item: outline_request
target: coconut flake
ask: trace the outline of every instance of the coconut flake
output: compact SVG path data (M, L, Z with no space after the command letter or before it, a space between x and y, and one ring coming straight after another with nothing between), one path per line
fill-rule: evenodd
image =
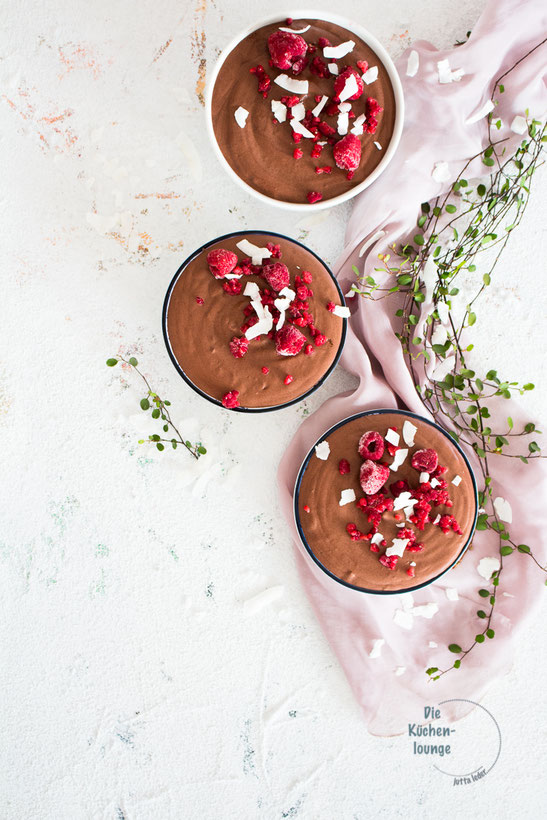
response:
M315 117L318 117L320 113L321 113L329 98L325 95L323 95L320 100L312 111L312 115Z
M501 521L508 523L512 523L512 509L510 503L506 500L501 497L496 497L493 503L494 509Z
M384 438L386 441L395 446L399 446L400 437L399 433L389 428Z
M455 82L459 82L464 75L464 70L460 68L452 71L448 60L437 61L437 66L439 78L439 83L444 84Z
M477 570L479 574L486 580L490 580L492 576L492 573L500 569L501 564L499 558L495 557L485 557L480 560L477 566Z
M287 106L280 101L276 100L271 100L271 109L274 116L280 124L285 122L287 117Z
M456 475L453 479L451 483L455 486L459 486L462 480L462 478L460 475Z
M406 611L401 609L395 611L393 617L393 621L399 626L408 630L412 629L413 623L413 617L410 611Z
M440 485L440 481L436 478L433 478L431 481L431 487L434 488L435 488Z
M337 130L340 135L344 135L347 134L349 125L349 114L345 112L338 113L337 124Z
M384 537L379 531L372 536L370 544L379 545L384 539Z
M337 76L339 73L339 69L337 64L335 63L328 63L327 65L329 72L333 75Z
M375 147L379 150L382 150L382 147L380 143L376 141L374 141L374 143Z
M260 301L260 290L258 284L254 282L247 282L243 294L245 296L249 296L252 301Z
M483 118L493 110L494 110L494 104L492 100L488 100L472 115L464 122L468 125L477 122Z
M350 315L350 310L347 306L336 305L332 311L333 315L343 318L349 318L351 314Z
M451 355L438 363L433 372L431 378L435 381L443 381L446 376L452 371L455 363L455 356Z
M368 85L374 82L378 79L378 66L373 66L368 68L366 72L362 75L362 80Z
M228 273L224 275L224 279L230 280L234 279L238 279L242 277L243 273L238 274L234 273Z
M359 253L359 257L362 257L368 248L385 235L386 232L383 230L379 230L367 239L360 249Z
M276 331L280 329L284 325L286 311L295 297L295 292L288 287L284 287L279 293L279 298L274 300L274 305L279 311L280 315L276 324Z
M400 557L402 557L406 547L408 543L408 539L402 539L394 538L391 545L386 549L385 555L389 557L393 555Z
M451 601L455 601L459 600L459 596L458 592L456 588L446 588L445 591L447 599Z
M410 77L415 76L418 70L419 66L419 56L418 51L412 50L409 55L407 63L406 75Z
M409 447L413 446L416 432L417 432L417 427L411 422L405 419L403 426L402 432L404 441Z
M451 175L448 164L448 163L443 161L441 162L436 162L432 171L431 176L435 181L440 183L448 181L451 177Z
M400 449L395 452L394 461L390 466L390 470L395 471L403 464L407 457L408 453L408 449Z
M411 493L408 491L403 491L394 499L393 510L395 512L399 510L403 509L410 504L411 500L417 503L417 499L412 499Z
M252 305L259 318L258 322L250 327L245 333L245 336L249 341L261 335L266 334L272 329L273 323L273 319L268 306L264 306L258 301L251 301L251 305Z
M290 122L292 128L294 132L298 133L307 138L314 139L314 134L311 132L304 126L299 122L293 119Z
M341 102L339 106L339 111L343 113L349 113L351 110L351 103L347 102Z
M322 460L326 461L330 454L330 444L325 440L315 446L315 451L316 457Z
M380 638L373 641L373 646L369 654L369 658L376 658L380 657L381 653L381 647L385 644L385 640Z
M258 247L245 238L236 244L236 245L243 253L251 257L252 265L258 265L262 264L263 259L271 257L271 252L265 247ZM257 284L255 283L247 283L250 284Z
M431 648L437 648L438 646L438 644L434 641L429 641L429 642L428 646Z
M303 103L299 103L291 108L291 120L295 120L299 122L303 120L306 114L306 110Z
M437 525L439 523L441 516L440 514L437 514L436 518L434 519L432 523L433 525Z
M527 129L527 122L525 118L520 115L516 115L513 120L510 127L513 132L520 135L526 133Z
M355 42L351 40L350 41L346 41L334 47L332 46L327 46L323 48L323 55L325 58L340 59L345 56L353 50L355 46Z
M410 566L416 566L416 562L415 561L411 561L410 564Z
M247 118L250 112L244 108L240 106L235 110L234 115L236 121L239 127L243 129L245 127Z
M425 483L429 482L429 477L430 479L429 473L425 472L421 472L419 478L419 483Z
M279 30L282 31L290 33L298 34L302 34L306 32L310 29L310 27L312 26L308 25L301 29L294 29L286 27L280 27Z
M298 80L292 78L285 74L280 74L273 81L282 88L294 94L303 95L308 94L309 85L308 81Z
M413 607L410 611L413 616L417 616L425 618L430 619L438 612L439 608L437 602L429 602L423 605Z
M406 670L406 667L404 666L400 666L396 668L395 672L395 676L400 676L404 674Z
M341 490L341 494L339 502L339 506L343 506L356 500L356 496L354 490L351 488L347 489Z
M359 89L357 83L356 76L352 73L346 78L344 86L339 95L339 99L342 103L346 100L358 93Z
M353 127L351 129L351 133L359 136L363 134L363 128L365 120L365 115L361 113L354 121Z

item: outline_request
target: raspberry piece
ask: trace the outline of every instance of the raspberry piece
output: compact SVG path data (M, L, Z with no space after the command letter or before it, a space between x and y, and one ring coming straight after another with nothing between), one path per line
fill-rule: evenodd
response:
M426 472L430 474L437 468L438 462L438 456L435 450L431 449L423 449L415 452L412 457L411 466L419 472Z
M249 345L249 341L244 337L240 337L234 336L229 344L230 350L232 354L235 358L241 358L247 353Z
M310 508L308 504L304 505L303 509L306 513L310 513L311 509Z
M204 304L204 300L202 297L198 296L196 296L196 302L198 305L202 305Z
M268 47L273 64L277 68L285 70L290 69L295 58L304 56L307 51L307 43L300 35L288 32L283 32L278 30L272 33L268 39Z
M364 83L357 71L351 67L348 66L343 72L336 77L334 84L334 100L338 102L340 94L343 90L347 81L351 75L354 75L358 88L357 92L348 98L348 100L356 100L364 93Z
M315 167L315 173L318 174L331 174L332 172L332 166L319 166Z
M385 567L390 570L395 570L399 557L395 555L389 556L384 555L380 556L379 561Z
M350 471L350 464L348 460L346 459L341 459L339 463L338 468L340 475L348 474Z
M321 155L323 147L323 146L316 144L315 143L310 154L311 158L317 158Z
M410 486L406 480L400 480L391 484L389 488L391 493L395 499L403 492L406 492L410 490Z
M226 277L225 275L232 272L237 264L237 257L235 253L224 249L218 249L209 252L207 256L207 262L210 270L214 277L218 279Z
M285 385L289 385L294 379L293 375L287 374L284 379L284 383Z
M307 199L310 204L312 204L316 202L321 201L323 197L322 193L314 191L310 191L306 196ZM293 137L294 139L294 134ZM300 136L302 135L297 135Z
M318 129L320 133L327 137L332 136L336 133L336 130L326 122L323 121L319 123Z
M400 449L400 447L386 440L386 444L388 452L390 456L394 457L396 452ZM396 433L398 432L397 428L395 427L390 427L389 429Z
M301 285L296 288L296 293L298 300L303 301L307 299L308 295L308 290L306 286L305 285Z
M307 271L303 271L302 276L302 281L307 284L311 283L313 279L311 272Z
M319 56L315 56L312 60L309 66L310 72L320 78L328 78L331 76L326 62Z
M358 168L361 158L361 143L356 135L349 133L337 142L333 148L333 155L337 166L343 170L354 171Z
M229 280L224 282L222 286L224 291L230 294L237 295L241 293L242 289L242 283L238 280Z
M330 46L331 44L329 39L324 37L320 37L318 40L318 45L320 48L324 48Z
M262 274L272 289L277 292L281 290L285 287L289 286L290 282L290 276L288 268L284 263L279 262L275 262L271 264L264 265L262 269Z
M415 568L413 567L409 567L406 571L407 575L412 578L415 577Z
M361 466L360 471L360 483L364 493L367 495L375 495L386 483L390 474L389 468L381 464L376 463L368 458Z
M313 346L309 343L305 346L304 350L304 354L307 355L311 355L313 352Z
M357 530L357 528L355 524L350 522L346 526L346 531L351 534L353 532Z
M258 92L261 93L264 98L266 98L270 89L271 85L271 80L269 76L265 71L262 65L258 65L255 67L250 67L250 73L256 74L258 81Z
M295 148L293 152L293 158L297 160L302 158L303 157L303 153L302 149L298 148Z
M304 334L295 327L291 325L285 324L276 334L275 338L276 352L281 355L286 356L293 356L299 353L306 342L306 338Z
M327 337L325 335L318 333L319 334L315 335L314 340L316 346L320 346L324 345L327 341Z
M222 398L222 402L223 406L230 409L240 406L238 396L239 398L239 391L234 390L226 393Z
M305 69L309 62L309 58L304 56L297 59L292 63L291 70L292 75L298 75Z
M263 374L266 375L269 373L269 368L265 366L264 365L261 369Z
M369 459L376 462L382 458L384 451L384 439L377 431L368 431L363 434L360 439L358 445L358 451L360 456L364 459Z
M281 251L280 245L269 242L266 246L267 248L271 253L272 258L280 258L282 254Z
M461 529L455 517L451 515L442 515L438 523L439 527L445 535L446 534L451 530L452 530L458 534L463 534Z
M357 66L363 74L364 73L368 70L368 62L365 60L361 61L357 61Z

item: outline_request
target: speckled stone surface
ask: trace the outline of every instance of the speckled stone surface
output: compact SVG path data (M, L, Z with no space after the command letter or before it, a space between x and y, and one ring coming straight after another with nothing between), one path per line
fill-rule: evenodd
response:
M368 735L348 685L317 624L297 578L290 536L276 502L275 473L279 458L302 419L331 395L352 387L352 379L340 369L310 400L275 414L248 416L227 413L199 399L175 373L161 341L161 308L167 284L186 255L213 236L251 226L293 234L333 264L341 248L349 206L302 218L254 202L227 178L204 138L203 86L216 53L249 21L265 15L261 2L128 3L22 0L7 10L0 34L3 294L2 343L0 349L0 426L3 486L0 519L0 660L1 708L0 815L4 820L119 820L268 818L461 818L491 814L510 819L541 816L546 801L547 727L544 705L547 639L541 618L521 638L512 673L493 685L483 704L498 720L503 742L501 757L485 780L457 788L425 758L414 755L410 737L378 738ZM545 206L547 175L542 168L534 182L533 203L504 255L495 280L477 312L476 346L484 365L544 386L526 397L530 415L542 417L547 396L544 345L546 301L540 268L546 255ZM347 0L338 11L367 25L395 57L415 38L446 46L466 36L484 3L423 0L382 4ZM210 455L195 465L183 451L159 454L136 445L152 424L137 407L142 394L139 382L104 367L105 358L119 351L136 353L155 387L172 401L174 414L190 438L202 436ZM477 709L455 728L470 741L484 737Z

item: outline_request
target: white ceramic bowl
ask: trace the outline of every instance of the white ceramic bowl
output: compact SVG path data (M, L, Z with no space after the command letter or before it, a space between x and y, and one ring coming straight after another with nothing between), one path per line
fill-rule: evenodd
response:
M206 92L206 114L207 130L217 158L233 180L244 190L265 203L286 209L299 212L329 208L347 201L364 190L374 182L390 162L397 149L403 129L404 111L404 100L401 82L393 61L386 50L372 34L361 26L341 16L320 10L307 9L281 12L263 19L242 31L231 41L221 53L209 79ZM288 18L298 20L302 19L323 20L343 27L363 40L378 56L386 68L394 93L396 110L393 133L388 147L380 162L369 176L360 183L344 193L326 200L322 200L313 204L288 202L270 197L254 189L237 175L225 158L219 146L214 133L212 118L212 103L213 91L217 76L226 58L241 41L250 34L263 26L282 21Z

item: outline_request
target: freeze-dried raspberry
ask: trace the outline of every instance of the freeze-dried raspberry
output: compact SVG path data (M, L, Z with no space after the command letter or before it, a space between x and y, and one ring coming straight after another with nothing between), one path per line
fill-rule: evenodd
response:
M384 486L388 479L390 472L388 467L377 463L367 458L360 467L360 483L362 488L366 495L371 495L375 494Z
M321 201L323 198L323 194L319 192L313 191L311 191L307 193L306 197L309 203L312 204L316 202Z
M343 72L336 77L334 84L334 100L338 101L339 97L345 86L346 82L352 74L355 78L358 89L356 93L349 97L348 100L356 100L364 93L364 83L357 71L351 67L349 65Z
M262 266L262 274L272 289L277 292L290 285L290 276L288 268L284 263L279 262L276 262Z
M363 434L360 439L358 445L358 451L363 459L369 459L373 461L378 461L383 455L385 446L383 437L377 431L368 431Z
M350 472L350 464L348 460L346 459L341 459L338 466L339 473L342 475L347 474Z
M395 555L387 556L385 554L379 557L379 562L389 570L395 570L397 564L399 559L399 557Z
M244 337L240 337L234 336L229 344L230 350L232 354L235 358L241 358L247 353L249 345L249 341Z
M318 40L318 45L320 48L324 48L330 46L331 44L329 39L325 37L320 37Z
M363 74L364 73L368 70L368 63L365 59L361 61L357 61L357 66Z
M357 136L350 133L345 136L336 143L333 148L333 155L337 166L343 170L354 171L358 168L361 158L361 144Z
M280 258L282 254L281 249L279 244L275 244L271 242L268 242L266 246L269 251L270 251L272 259L273 258Z
M276 350L278 354L285 356L293 356L299 353L306 342L306 336L294 326L285 324L276 334L275 339Z
M430 474L435 470L438 464L438 456L435 450L431 449L422 449L415 452L412 457L411 466L419 472L426 472Z
M444 534L447 534L451 529L458 534L463 534L463 533L456 519L453 515L442 515L439 521L438 525Z
M318 144L314 144L310 154L311 158L317 158L321 155L323 147L323 146Z
M202 305L204 304L204 300L202 297L198 296L196 296L196 302L198 305Z
M295 148L293 152L293 158L297 160L302 158L303 157L303 153L302 149L298 148Z
M265 375L267 375L269 372L269 368L267 366L263 366L261 369L262 373Z
M371 523L376 532L381 522L382 514L386 511L392 511L394 504L393 499L382 493L377 494L361 498L357 501L357 505L366 517L368 522Z
M214 277L219 279L225 277L225 275L232 272L237 264L237 257L235 253L224 249L215 249L217 250L210 251L207 256L207 262L210 270Z
M395 498L399 496L402 492L407 492L410 490L410 486L406 480L398 480L390 485L389 489L391 493Z
M308 64L310 58L303 56L296 59L292 64L291 69L291 73L296 76L300 74L304 70Z
M324 345L327 341L327 337L323 334L320 333L316 334L314 338L314 342L316 346L320 346Z
M223 282L222 286L225 292L236 295L240 294L242 290L242 285L240 281L236 279L232 280L228 280Z
M291 384L294 379L293 375L287 374L284 379L284 384L287 385Z
M328 137L334 135L336 132L336 130L326 122L323 121L319 123L318 129L323 135Z
M305 284L309 284L313 281L313 277L310 271L303 271L302 274L302 280Z
M250 72L256 75L258 82L258 92L261 93L264 98L266 98L270 89L271 85L271 80L269 76L265 71L262 65L258 65L250 68Z
M315 173L318 174L331 174L332 172L332 166L319 166L315 167Z
M331 76L326 62L319 56L314 56L309 66L310 72L320 78L327 78Z
M226 393L222 398L222 402L223 406L230 409L240 406L238 396L239 398L239 391L234 390Z
M313 352L313 346L309 343L305 346L304 350L304 354L307 355L311 355Z
M283 70L290 69L294 60L306 54L307 50L307 43L300 35L288 32L283 32L278 30L272 33L268 39L268 47L272 61L275 67Z
M415 567L411 566L406 570L407 575L412 578L415 577Z

